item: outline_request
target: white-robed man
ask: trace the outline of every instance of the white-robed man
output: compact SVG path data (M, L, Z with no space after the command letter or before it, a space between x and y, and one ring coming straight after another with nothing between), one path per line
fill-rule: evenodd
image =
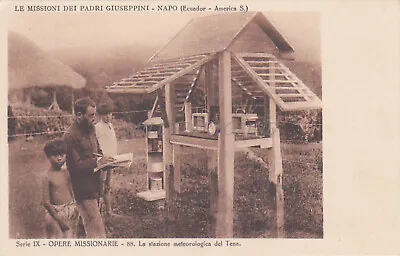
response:
M96 136L98 140L100 148L102 152L104 157L113 157L117 155L117 140L114 128L112 124L112 107L109 105L103 104L105 105L100 105L97 111L100 117L100 121L95 125ZM112 214L112 212L111 185L110 187L113 169L112 167L102 169L101 176L101 190L103 194L104 204L105 207L104 212L105 216L110 217Z

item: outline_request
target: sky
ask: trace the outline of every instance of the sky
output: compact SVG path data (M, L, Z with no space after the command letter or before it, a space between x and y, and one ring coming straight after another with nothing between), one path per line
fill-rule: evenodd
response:
M9 28L26 36L41 48L46 51L68 48L81 47L88 47L105 48L120 45L125 45L137 43L157 45L160 47L173 37L192 18L204 15L210 15L210 13L170 13L166 12L154 14L150 13L126 12L97 13L73 12L9 12L8 23ZM295 48L306 54L311 61L320 62L320 25L319 14L315 12L266 12L266 16L290 42Z

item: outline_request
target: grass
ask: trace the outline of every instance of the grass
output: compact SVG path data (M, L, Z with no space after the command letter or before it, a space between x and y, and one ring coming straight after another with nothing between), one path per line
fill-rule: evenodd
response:
M209 207L209 196L207 162L205 151L195 149L183 150L181 171L182 179L182 192L174 203L176 207L175 220L172 224L173 229L169 228L164 220L164 210L156 203L146 202L135 195L146 188L146 164L144 139L119 140L119 152L133 152L135 157L131 169L117 169L112 180L113 208L118 215L110 220L113 230L108 232L108 237L122 238L203 237L213 237L214 226ZM321 144L282 144L285 200L285 229L289 238L323 238L322 174L322 152ZM40 204L40 178L48 166L42 150L45 139L36 138L31 143L21 139L11 142L9 146L10 235L11 238L39 238L44 236L43 227L43 210ZM235 156L234 231L234 237L270 237L270 230L272 223L274 201L268 181L268 170L263 169L260 165L247 159L243 153L237 152ZM255 150L258 155L265 158L265 150Z

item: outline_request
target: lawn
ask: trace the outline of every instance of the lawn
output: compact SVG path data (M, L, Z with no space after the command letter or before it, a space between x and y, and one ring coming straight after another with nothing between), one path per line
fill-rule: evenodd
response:
M135 139L119 141L119 153L133 152L135 157L131 168L120 169L116 171L112 182L114 202L113 207L117 216L111 219L112 230L108 230L107 236L116 238L207 237L213 237L213 224L209 209L208 176L206 155L204 151L195 149L183 150L182 163L182 191L175 203L176 212L173 230L167 228L164 221L164 211L160 204L146 202L135 195L146 188L146 164L144 139ZM285 229L288 237L299 238L323 238L322 153L322 144L282 144L285 200ZM37 138L29 142L22 139L15 140L9 144L9 191L10 229L9 233L11 238L44 238L43 219L43 209L40 203L41 196L40 187L41 176L48 167L42 149L45 138ZM268 170L262 168L259 164L247 159L243 153L237 152L235 156L234 237L270 237L270 229L272 222L272 205L273 201L268 183ZM266 150L255 150L259 156L264 157Z

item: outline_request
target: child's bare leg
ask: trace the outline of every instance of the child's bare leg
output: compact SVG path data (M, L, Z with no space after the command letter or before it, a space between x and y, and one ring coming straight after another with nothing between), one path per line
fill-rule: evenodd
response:
M103 195L105 206L105 212L107 216L110 216L112 213L112 202L111 191L111 187L112 169L111 169L107 171L107 175L104 188L104 195Z
M46 214L45 219L45 225L46 237L49 238L61 238L63 237L63 233L58 223L48 214Z
M99 208L97 203L97 199L90 199L88 200L84 200L80 202L77 202L78 209L83 221L83 223L87 237L88 238L105 238L106 236L105 230L102 218L101 217Z

